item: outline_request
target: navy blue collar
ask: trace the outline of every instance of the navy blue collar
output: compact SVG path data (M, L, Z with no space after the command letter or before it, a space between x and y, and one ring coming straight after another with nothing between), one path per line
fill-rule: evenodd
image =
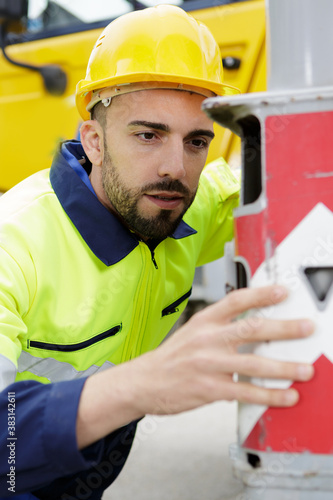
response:
M115 264L127 256L139 243L138 237L127 228L110 212L100 203L91 186L86 168L90 170L91 166L79 141L70 141L63 144L53 162L50 173L51 184L63 208L91 250L102 262L108 266ZM182 220L172 235L173 239L181 239L197 232ZM79 159L85 159L85 169L82 168Z

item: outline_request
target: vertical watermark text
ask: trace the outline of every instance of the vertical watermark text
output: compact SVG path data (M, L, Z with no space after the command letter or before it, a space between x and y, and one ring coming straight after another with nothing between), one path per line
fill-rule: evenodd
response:
M16 478L15 474L16 454L16 443L17 439L16 434L16 428L15 424L16 420L16 405L15 392L8 392L8 435L7 439L8 459L8 464L9 468L7 476L8 491L15 493Z

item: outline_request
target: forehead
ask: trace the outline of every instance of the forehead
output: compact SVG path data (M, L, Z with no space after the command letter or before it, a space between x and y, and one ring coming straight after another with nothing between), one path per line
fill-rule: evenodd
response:
M139 120L156 121L166 123L170 125L179 121L192 123L196 126L212 126L212 122L208 116L202 111L201 104L205 98L201 95L186 91L172 90L144 90L121 95L116 97L112 100L108 115L112 121L116 120L120 123L126 124L134 120Z

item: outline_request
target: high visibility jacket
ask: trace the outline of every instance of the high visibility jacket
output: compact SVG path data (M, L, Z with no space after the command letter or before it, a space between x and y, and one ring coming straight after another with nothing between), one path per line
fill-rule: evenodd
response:
M84 155L81 144L73 142L63 146L51 168L34 175L1 197L0 270L0 351L18 370L16 380L35 379L43 382L65 380L91 374L99 368L126 361L158 346L183 311L190 295L195 268L223 255L224 242L233 237L232 209L237 203L238 183L225 163L218 161L208 167L202 175L196 199L173 235L151 248L126 228L99 201L70 165Z
M88 173L90 164L79 142L73 141L62 145L50 169L35 174L0 197L0 379L3 388L15 381L34 380L44 383L66 381L86 376L137 356L159 345L183 311L190 295L195 268L222 256L225 242L233 237L232 210L238 203L238 183L223 159L214 162L202 172L196 199L173 234L156 245L148 245L121 224L119 220L99 202L89 182ZM78 161L83 157L86 161L84 169Z

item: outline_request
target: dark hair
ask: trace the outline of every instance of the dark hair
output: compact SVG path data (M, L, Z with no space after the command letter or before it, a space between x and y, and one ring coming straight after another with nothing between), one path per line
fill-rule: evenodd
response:
M106 113L107 109L102 102L98 102L90 111L91 115L91 119L94 120L98 121L103 128L104 129L106 125Z

